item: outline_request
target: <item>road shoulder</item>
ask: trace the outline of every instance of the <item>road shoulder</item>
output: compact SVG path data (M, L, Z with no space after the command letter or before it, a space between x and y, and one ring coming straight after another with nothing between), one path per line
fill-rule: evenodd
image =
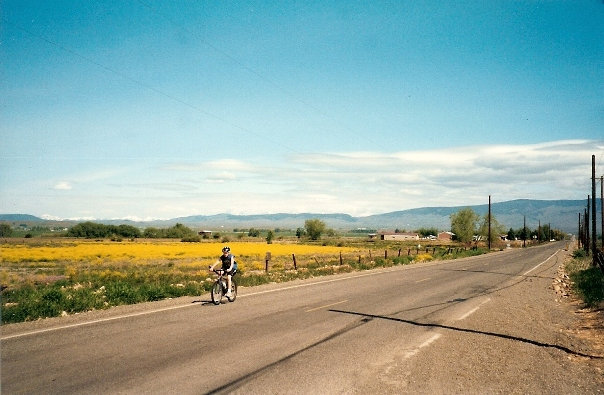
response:
M398 371L404 380L404 391L411 393L552 393L583 394L600 393L604 385L604 359L596 357L602 356L601 344L595 344L601 337L584 335L586 330L598 331L602 334L601 322L588 328L576 302L558 297L554 290L554 282L569 253L561 250L552 261L525 276L520 276L509 285L489 294L491 301L471 315L450 325L451 329L442 331L441 339L425 350L421 358L410 360ZM442 341L445 336L448 341Z

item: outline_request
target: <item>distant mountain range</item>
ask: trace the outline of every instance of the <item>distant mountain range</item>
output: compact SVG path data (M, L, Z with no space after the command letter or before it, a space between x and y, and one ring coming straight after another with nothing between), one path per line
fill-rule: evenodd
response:
M468 206L481 216L488 212L488 204L482 205L447 207L429 207L412 209L360 217L354 217L347 214L287 213L248 215L219 214L213 215L198 215L174 218L169 220L137 221L118 219L95 220L94 222L106 224L127 224L140 227L168 227L178 223L197 229L206 229L211 230L240 228L295 229L303 226L307 219L321 219L330 228L351 230L360 228L414 230L421 228L435 228L442 230L450 230L450 215ZM540 200L520 199L492 204L492 213L500 224L507 229L512 228L517 229L522 228L525 215L527 228L536 229L540 221L541 225L550 224L552 228L571 233L577 233L579 213L583 214L587 204L586 200ZM67 221L47 220L27 214L0 214L0 221L15 223L66 224L85 221ZM598 216L600 215L601 199L597 199ZM598 225L602 220L598 219Z

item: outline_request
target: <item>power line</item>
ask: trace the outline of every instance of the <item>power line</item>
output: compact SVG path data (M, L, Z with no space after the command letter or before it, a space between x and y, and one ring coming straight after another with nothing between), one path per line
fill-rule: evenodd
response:
M2 18L3 22L9 24L33 37L38 39L58 48L63 51L98 67L108 72L116 75L141 87L181 104L207 116L211 117L227 125L249 134L263 139L288 150L295 153L301 153L291 147L253 131L247 128L233 122L173 95L165 92L152 86L115 69L97 61L74 50L39 34L33 32L21 26Z
M376 145L376 142L369 138L364 134L360 134L355 132L345 125L320 108L302 99L264 75L240 61L240 60L208 41L203 37L191 31L176 21L168 15L160 11L156 8L142 0L136 0L142 5L150 10L157 15L166 20L189 35L197 38L205 45L223 56L246 71L250 73L279 91L283 94L292 99L309 108L326 119L343 127L348 132L364 139Z

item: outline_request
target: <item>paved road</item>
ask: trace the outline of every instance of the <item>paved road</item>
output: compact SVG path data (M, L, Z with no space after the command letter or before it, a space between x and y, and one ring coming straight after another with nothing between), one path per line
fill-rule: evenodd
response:
M542 308L528 299L533 294L546 294L560 260L563 244L553 243L540 247L499 252L460 260L399 267L242 289L236 302L215 306L210 304L208 295L195 299L187 298L127 307L34 323L4 326L2 332L2 393L62 393L318 393L515 392L528 392L545 389L567 393L586 393L598 387L553 383L549 389L542 377L558 377L569 358L588 358L589 351L555 343L561 339L540 333L522 333L522 328L539 326L530 322ZM498 375L484 364L523 360L517 372L511 368ZM528 360L553 360L542 369ZM518 293L522 289L523 299L507 297ZM514 311L531 312L516 317ZM488 326L494 322L501 322L502 327ZM575 380L583 380L581 372Z

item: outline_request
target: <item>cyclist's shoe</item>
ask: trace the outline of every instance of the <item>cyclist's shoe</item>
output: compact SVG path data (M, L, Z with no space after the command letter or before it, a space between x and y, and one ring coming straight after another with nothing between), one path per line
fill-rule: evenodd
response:
M228 290L226 294L224 295L228 298L230 298L232 295L231 290Z

